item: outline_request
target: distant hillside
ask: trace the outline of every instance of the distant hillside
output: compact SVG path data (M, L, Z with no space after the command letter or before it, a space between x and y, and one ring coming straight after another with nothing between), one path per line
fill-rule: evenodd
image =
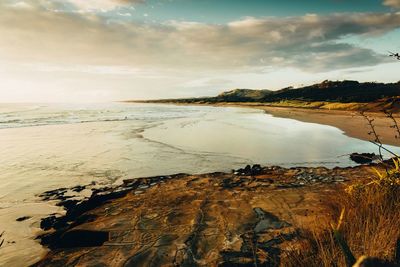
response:
M224 92L217 96L217 98L224 99L224 101L233 102L238 102L236 101L244 102L255 101L259 101L263 99L268 95L272 93L273 91L268 90L264 89L264 90L243 89L242 89L237 89L225 92Z
M179 99L174 99L152 100L147 102L180 102L184 103L207 102L211 103L226 102L274 102L291 100L308 101L319 101L330 102L349 103L354 102L363 103L372 102L380 99L389 97L400 96L400 82L396 83L360 83L356 81L323 81L325 82L299 88L294 88L290 87L275 91L268 90L238 89L222 93L215 97L206 97Z
M320 101L345 103L356 102L363 103L375 101L384 98L396 96L400 96L400 82L387 84L381 83L360 83L356 81L325 81L321 83L296 89L285 89L273 92L262 99L263 102L274 102L284 100Z
M343 109L348 109L351 103L360 103L362 107L369 103L379 103L379 106L386 107L390 107L398 103L400 98L400 82L396 83L375 83L371 82L365 83L360 83L356 81L323 81L325 82L299 88L294 88L290 87L275 91L268 90L238 89L222 93L218 96L212 97L189 98L183 99L171 99L144 101L141 102L166 103L212 104L219 103L262 103L280 106L293 106L294 102L298 107L318 108L329 105L329 109L334 106L331 103L343 103ZM355 106L354 109L359 109Z

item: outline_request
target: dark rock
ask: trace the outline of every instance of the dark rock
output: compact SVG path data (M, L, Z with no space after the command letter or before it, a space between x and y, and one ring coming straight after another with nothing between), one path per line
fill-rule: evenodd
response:
M251 166L250 165L246 165L246 168L245 166L244 171L249 172L251 171Z
M74 225L78 225L89 222L93 222L97 217L97 216L89 214L86 214L82 215L78 217L77 218L71 225L71 227L76 226Z
M66 208L66 209L70 209L74 207L79 201L77 200L64 200L56 204L58 206L62 206Z
M73 187L71 190L75 192L79 192L78 193L86 189L86 186L82 186L78 185L78 186Z
M230 189L233 188L238 187L243 183L239 180L230 178L227 178L223 179L221 186L226 189Z
M76 230L71 230L73 231L68 231L59 236L58 240L53 240L54 248L66 248L87 247L95 247L103 245L107 241L109 240L109 232L103 231Z
M40 227L44 230L48 230L54 227L54 224L58 221L56 216L52 215L54 216L50 216L46 218L44 218L41 220Z
M31 218L31 216L22 216L24 217L20 217L15 220L18 221L19 221L19 222L27 220Z
M254 256L252 252L234 251L222 251L221 254L223 260L224 261L217 266L221 267L254 267Z
M299 235L298 231L294 231L294 232L286 234L280 234L273 238L269 240L264 242L258 243L258 247L266 251L268 251L270 248L280 244L286 241L288 241L292 240Z
M260 174L263 170L263 168L258 164L252 166L248 165L244 168L238 169L238 170L233 173L235 173L239 175L246 175L244 176L256 175Z
M253 165L251 169L251 171L252 175L256 175L261 173L263 169L262 169L261 165L257 164L255 165Z
M372 163L373 160L377 159L377 155L374 153L354 153L350 154L350 159L358 164L365 164Z
M254 231L256 234L264 232L268 230L275 229L279 229L290 226L290 224L286 222L279 219L278 217L271 213L267 212L260 208L257 207L253 209L256 214L256 215L259 220L255 227L254 226Z
M53 228L56 230L54 233L46 234L39 237L41 240L41 244L46 245L51 248L58 247L57 243L63 234L67 232L71 227L75 227L81 223L91 220L90 215L85 217L84 213L98 206L107 201L122 197L132 190L132 188L124 185L115 188L107 187L93 190L92 195L86 200L81 201L73 200L64 200L57 205L65 207L67 211L65 216L57 217L53 215L41 220L40 227L44 230L49 230ZM63 188L58 190L52 190L52 192L47 194L60 194L59 192L67 191L67 189Z
M45 192L39 195L39 197L44 198L42 199L46 201L49 200L59 199L61 196L62 198L67 191L67 188L58 188L60 189L50 190Z

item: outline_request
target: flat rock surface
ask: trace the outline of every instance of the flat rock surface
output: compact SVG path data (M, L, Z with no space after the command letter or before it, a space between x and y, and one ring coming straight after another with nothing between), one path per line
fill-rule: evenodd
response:
M299 228L313 228L318 220L328 219L329 215L323 209L321 203L331 192L344 184L348 179L362 179L371 175L370 167L364 166L352 168L336 168L331 170L324 168L298 168L286 169L278 167L263 168L256 166L252 172L249 168L230 173L216 173L200 175L180 175L127 180L123 186L94 194L105 196L119 193L112 197L96 199L96 205L85 203L67 207L67 218L53 218L46 228L53 228L41 237L42 243L51 248L47 256L34 266L279 266L285 251L296 244L296 233Z

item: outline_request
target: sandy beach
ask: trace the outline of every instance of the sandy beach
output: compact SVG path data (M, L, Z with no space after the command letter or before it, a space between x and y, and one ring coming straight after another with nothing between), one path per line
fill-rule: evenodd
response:
M332 110L314 109L280 107L257 104L252 104L244 103L240 104L222 103L215 106L231 106L255 108L261 109L274 116L284 118L289 118L301 121L321 124L333 126L339 128L348 136L369 141L375 139L368 134L371 130L365 118L361 116L359 112L355 111ZM366 112L365 114L374 119L374 123L377 132L383 144L398 146L400 142L395 136L396 136L395 130L389 127L394 123L384 114L375 112ZM396 114L396 119L398 119L400 115Z

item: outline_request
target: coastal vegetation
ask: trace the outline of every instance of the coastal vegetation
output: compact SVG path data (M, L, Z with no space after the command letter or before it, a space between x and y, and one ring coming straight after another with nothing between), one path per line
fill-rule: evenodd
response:
M400 230L397 226L400 224L400 180L399 159L393 159L390 169L382 169L378 170L370 168L376 174L369 179L356 181L331 195L324 202L331 215L331 222L339 223L326 223L317 227L312 231L302 232L304 242L300 250L291 252L288 257L287 266L314 266L318 261L321 266L352 266L356 262L351 260L365 256L372 257L387 265L370 265L374 266L390 266L395 263L399 264L400 248L399 244ZM349 247L348 252L343 247Z
M237 89L225 92L217 96L213 97L186 98L180 99L166 99L143 101L133 101L137 102L166 103L193 104L208 104L231 103L243 103L253 105L259 104L271 106L318 109L339 110L374 111L388 110L399 111L398 103L400 95L400 82L394 83L384 83L370 82L362 83L355 81L330 81L326 80L321 83L298 88L288 87L280 90L274 91L263 89L259 90L247 89Z

